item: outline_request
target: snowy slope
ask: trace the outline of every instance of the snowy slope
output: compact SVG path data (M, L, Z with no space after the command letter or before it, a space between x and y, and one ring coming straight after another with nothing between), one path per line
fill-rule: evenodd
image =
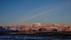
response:
M62 31L64 29L69 29L70 27L71 26L61 24L53 23L27 23L25 24L14 25L10 25L2 26L3 29L4 27L4 29L9 31L10 30L14 30L14 31L23 29L27 30L31 30L29 29L33 30L37 30L41 28L43 28L47 30L53 29L51 30L55 29L59 31ZM1 29L0 28L0 30L1 30Z

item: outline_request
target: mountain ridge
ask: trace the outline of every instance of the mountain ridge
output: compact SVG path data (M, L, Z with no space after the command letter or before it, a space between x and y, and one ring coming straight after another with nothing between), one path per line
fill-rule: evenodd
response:
M41 23L23 23L26 24L43 24ZM60 24L58 23L42 23L45 24ZM4 26L12 26L10 25L1 25ZM22 24L14 24L17 25L24 25ZM67 24L61 24L64 25L69 25Z
M29 32L30 31L31 33L31 30L35 30L40 32L41 32L41 31L39 31L41 28L42 31L43 32L48 32L48 30L53 32L53 30L62 31L71 31L71 25L67 25L55 23L28 23L24 24L14 25L12 25L0 26L0 32L5 31L3 32L8 31L21 31L19 32L24 31L28 31Z

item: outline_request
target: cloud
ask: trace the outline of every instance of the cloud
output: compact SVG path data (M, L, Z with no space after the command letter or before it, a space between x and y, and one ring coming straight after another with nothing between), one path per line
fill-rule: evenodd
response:
M24 19L24 21L32 18L38 15L38 14L36 15L34 15L30 17L23 19L22 18L24 17L22 16L18 17L20 18L14 19L11 21L7 23L6 22L6 26L8 24L15 24L23 22ZM47 5L43 6L42 6L31 10L25 13L25 15L29 15L29 13L32 14L34 13L47 7ZM24 11L22 10L18 10L20 11L16 11L11 14L17 15L15 14L20 13ZM19 19L21 19L23 20L18 21ZM22 15L24 15L23 13ZM41 14L39 14L39 15L40 15ZM16 21L16 20L17 20L17 21Z
M19 21L15 21L22 18L24 16L22 16L15 20L8 23L8 24L12 23L15 24L19 23L18 24L25 21L36 17L44 14L50 11L54 10L65 5L67 5L71 3L69 2L70 3L63 4L56 7L49 10L47 10L41 13L34 15L24 19L23 19ZM32 10L24 14L29 15L30 12L31 14L38 11L43 9L47 7L47 5L41 7L39 7ZM49 14L50 13L48 13L48 14Z
M36 17L44 14L48 12L56 9L60 7L68 4L69 3L65 4L64 4L53 8L49 10L44 11L44 12L37 14L27 18L23 19L17 23L25 22L23 21L28 20ZM33 11L32 9L31 13ZM36 8L35 10L37 10ZM44 7L45 7L45 6L44 5ZM41 8L42 8L42 7L41 6Z
M23 19L17 23L25 22L23 21L28 20L36 17L44 14L55 9L55 8L48 10L38 14L32 16L27 18Z

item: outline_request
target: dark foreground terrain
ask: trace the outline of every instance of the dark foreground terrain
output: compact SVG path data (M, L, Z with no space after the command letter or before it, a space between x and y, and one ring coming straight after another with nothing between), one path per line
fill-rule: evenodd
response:
M40 40L71 40L71 33L41 33L29 34L21 34L11 33L13 34L10 33L8 34L0 34L0 40L37 40L35 39Z

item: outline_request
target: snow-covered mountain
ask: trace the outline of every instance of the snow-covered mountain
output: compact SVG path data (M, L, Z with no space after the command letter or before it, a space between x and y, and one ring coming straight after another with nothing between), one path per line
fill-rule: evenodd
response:
M0 26L0 30L1 32L4 28L5 31L13 31L20 30L18 31L30 30L39 30L41 28L48 30L51 30L56 29L57 31L61 31L67 29L68 30L69 29L70 31L71 27L70 29L71 26L69 25L60 24L54 23L28 23L24 24L14 25L12 25Z

